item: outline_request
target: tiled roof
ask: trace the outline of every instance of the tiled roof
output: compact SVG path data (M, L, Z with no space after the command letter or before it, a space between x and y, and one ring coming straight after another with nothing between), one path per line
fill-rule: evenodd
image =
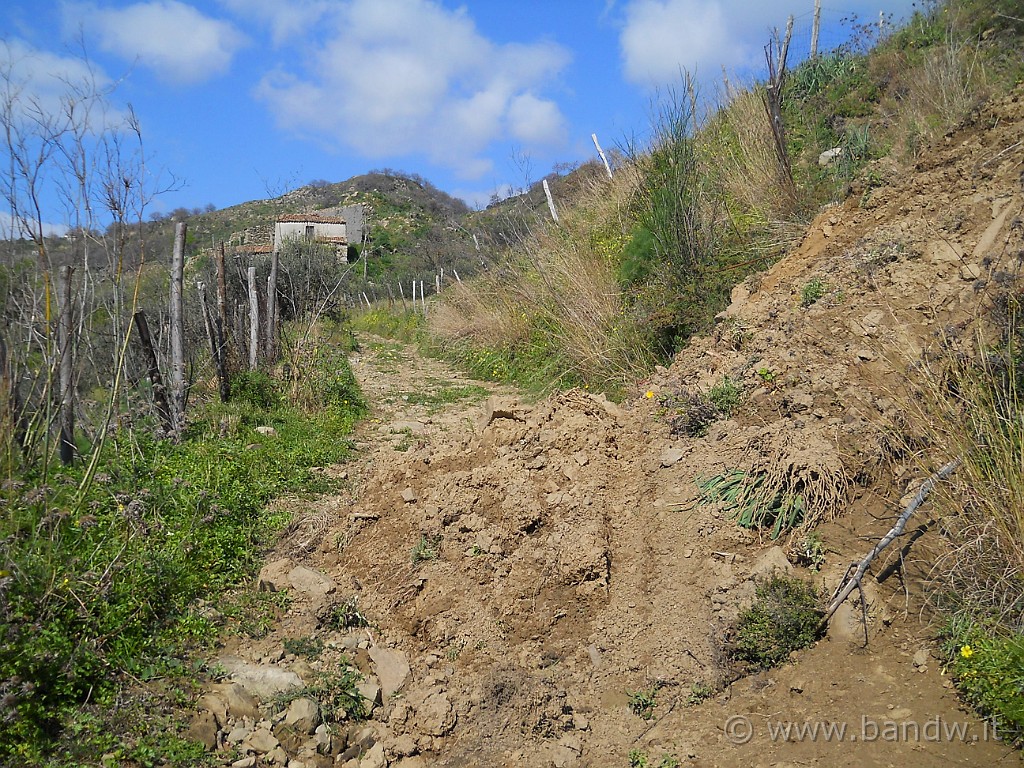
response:
M298 214L288 214L277 217L276 222L289 223L346 224L345 220L339 217L328 216L312 213L302 213Z

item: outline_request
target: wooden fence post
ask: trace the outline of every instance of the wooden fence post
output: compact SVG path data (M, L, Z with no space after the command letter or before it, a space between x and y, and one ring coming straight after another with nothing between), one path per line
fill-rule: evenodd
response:
M781 100L786 71L786 62L793 29L793 18L791 15L787 22L786 36L783 42L779 43L776 32L775 45L779 46L777 60L773 55L775 46L770 42L765 48L765 53L769 75L769 80L765 87L764 102L772 131L782 180L788 191L792 193L794 184L790 162L786 145L784 125L781 107Z
M188 225L184 222L176 222L174 245L172 257L170 283L170 341L171 363L171 412L173 423L173 432L177 434L183 429L186 397L184 349L183 295L184 250Z
M166 389L160 373L145 314L143 310L138 310L133 317L133 323L138 333L143 352L147 365L147 374L153 388L154 403L164 432L169 435L173 434L175 426L168 401Z
M560 222L558 216L549 187L548 181L544 178L542 185L546 196L549 209L553 219L556 223Z
M250 323L249 346L249 370L256 370L258 365L259 337L259 305L256 281L256 266L249 266L247 272Z
M613 178L612 170L605 154L598 140L596 133L592 133L592 139L598 153L605 167L609 179ZM480 250L478 246L476 250Z
M815 0L812 25L812 30L810 48L810 58L816 58L818 53L818 47L820 26L821 8L821 0Z
M277 290L279 259L279 254L276 250L272 253L270 273L268 278L267 309L267 355L269 360L272 364L277 361L278 338L278 321Z
M197 286L206 331L211 348L212 357L215 367L218 380L219 395L222 402L228 402L230 395L230 385L225 361L223 335L219 318L215 322L208 304L205 284L200 281Z

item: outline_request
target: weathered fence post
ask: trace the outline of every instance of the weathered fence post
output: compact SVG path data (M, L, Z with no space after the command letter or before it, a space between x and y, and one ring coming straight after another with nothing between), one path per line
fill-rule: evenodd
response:
M250 323L249 346L249 370L256 370L258 365L259 337L259 305L256 281L256 266L249 266L247 272Z
M174 433L174 423L168 401L166 389L158 365L157 360L144 310L138 310L133 317L133 323L138 333L143 352L147 365L147 374L153 388L154 403L164 432L169 435Z
M596 133L592 133L592 139L598 153L605 167L609 179L613 178L612 170L605 154L598 140ZM479 245L476 249L479 250Z
M817 57L820 26L821 8L821 0L815 0L812 25L812 30L809 57L813 58Z
M183 294L184 249L187 231L186 222L176 222L175 235L171 266L170 287L170 309L171 395L171 412L173 423L173 432L177 434L183 429L186 398L184 347Z
M277 288L279 261L279 254L276 250L272 253L270 273L268 278L267 307L267 352L268 360L272 363L277 361L278 338L278 321Z
M553 219L556 223L560 222L558 216L549 187L548 181L544 178L542 185L546 196L549 209Z
M205 327L209 342L218 380L218 388L221 402L228 402L230 395L230 385L225 361L223 335L219 317L215 322L208 303L205 284L200 281L197 285Z
M226 339L229 327L229 323L227 309L227 296L225 262L225 246L221 241L216 258L217 286L217 298L218 312L223 333Z

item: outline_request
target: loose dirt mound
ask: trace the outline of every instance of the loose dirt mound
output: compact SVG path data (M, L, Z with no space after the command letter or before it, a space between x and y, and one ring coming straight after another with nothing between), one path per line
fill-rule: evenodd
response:
M895 462L883 424L896 423L909 363L938 346L943 334L966 332L991 289L1016 281L1024 246L1021 218L1024 108L1018 96L987 107L908 170L880 162L842 205L820 215L797 250L759 278L739 287L715 335L694 341L672 366L642 387L656 394L618 406L582 391L561 393L531 405L498 391L483 403L431 408L409 404L408 392L466 386L440 367L396 346L360 360L356 373L382 411L364 432L365 460L343 468L352 494L320 501L282 542L269 582L291 587L295 598L287 615L266 639L226 649L244 659L303 673L333 664L345 649L385 692L370 721L322 748L300 739L286 751L294 766L327 765L364 755L354 766L627 766L643 752L654 766L664 753L693 765L979 765L1017 759L959 705L930 650L932 630L921 622L921 586L933 553L928 532L882 571L899 577L867 585L867 649L858 606L851 603L835 617L829 637L779 670L734 681L723 658L726 631L754 591L754 580L777 570L793 570L784 549L741 528L717 504L698 504L698 482L736 470L767 478L766 497L801 499L830 550L822 573L802 573L828 590L891 524L907 486L923 474L911 461ZM661 395L706 391L726 376L744 386L745 400L731 420L714 422L702 438L673 434L658 405ZM309 665L281 653L282 640L316 634L329 648ZM772 734L770 728L787 721L844 724L844 734ZM356 606L373 628L331 629L323 619L342 605ZM643 720L628 705L636 692L653 697L653 720ZM712 699L691 707L706 687L719 691ZM300 564L326 580L301 580ZM265 727L278 733L273 711Z

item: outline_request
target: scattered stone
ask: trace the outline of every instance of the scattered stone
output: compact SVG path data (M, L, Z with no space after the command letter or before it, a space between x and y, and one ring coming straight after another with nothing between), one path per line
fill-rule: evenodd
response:
M279 745L265 755L265 759L270 763L284 766L289 764L288 756L284 749Z
M403 500L407 503L415 503L417 500L417 495L415 490L410 487L406 487L402 492L402 496Z
M867 362L873 361L876 358L873 352L867 349L859 349L856 354L859 360Z
M684 457L686 453L683 449L677 448L669 448L663 451L659 459L661 466L665 468L670 467L679 462Z
M387 768L387 761L385 756L383 744L378 742L371 747L361 758L359 762L359 768Z
M398 757L404 757L414 755L418 750L415 738L409 734L402 734L396 738L391 747L391 752Z
M242 758L231 763L231 768L253 768L256 764L256 756L247 756L249 757Z
M259 426L255 428L256 432L264 436L273 437L277 436L277 432L275 428L271 426Z
M187 738L202 743L209 752L217 748L218 723L215 715L209 711L202 711L193 715L192 720L187 732Z
M246 663L237 657L225 656L219 659L220 664L229 672L230 679L245 689L250 695L260 699L268 699L280 694L302 687L302 682L298 675L291 671L274 666L259 666Z
M913 655L913 663L915 667L923 667L928 663L930 655L928 649L920 649Z
M276 592L289 588L288 573L293 567L292 561L286 558L280 558L265 564L259 574L257 584L260 591Z
M842 158L845 151L845 147L839 146L824 151L819 154L817 162L820 167L825 167L832 164Z
M371 677L359 683L356 687L361 697L367 701L371 709L382 704L382 696L381 687L375 678Z
M242 743L240 747L243 751L253 751L264 754L268 753L279 746L280 743L270 730L266 728L260 728L249 735Z
M427 696L420 706L416 708L416 721L422 731L427 734L434 736L443 736L450 732L456 723L456 716L449 699L447 693L434 693Z
M320 723L320 715L318 703L306 697L300 697L290 702L284 721L287 726L293 727L296 731L307 734L312 734Z
M426 424L417 420L411 420L407 421L398 421L381 428L395 433L409 433L415 435L423 434L426 430Z
M297 566L287 573L289 582L296 591L316 597L322 597L337 590L333 581L321 573L305 566Z
M981 270L979 266L972 264L963 264L960 268L960 278L966 281L973 281L979 279L981 275Z
M246 727L243 725L236 725L228 734L226 737L226 741L231 744L236 744L244 740L252 732L251 728Z

